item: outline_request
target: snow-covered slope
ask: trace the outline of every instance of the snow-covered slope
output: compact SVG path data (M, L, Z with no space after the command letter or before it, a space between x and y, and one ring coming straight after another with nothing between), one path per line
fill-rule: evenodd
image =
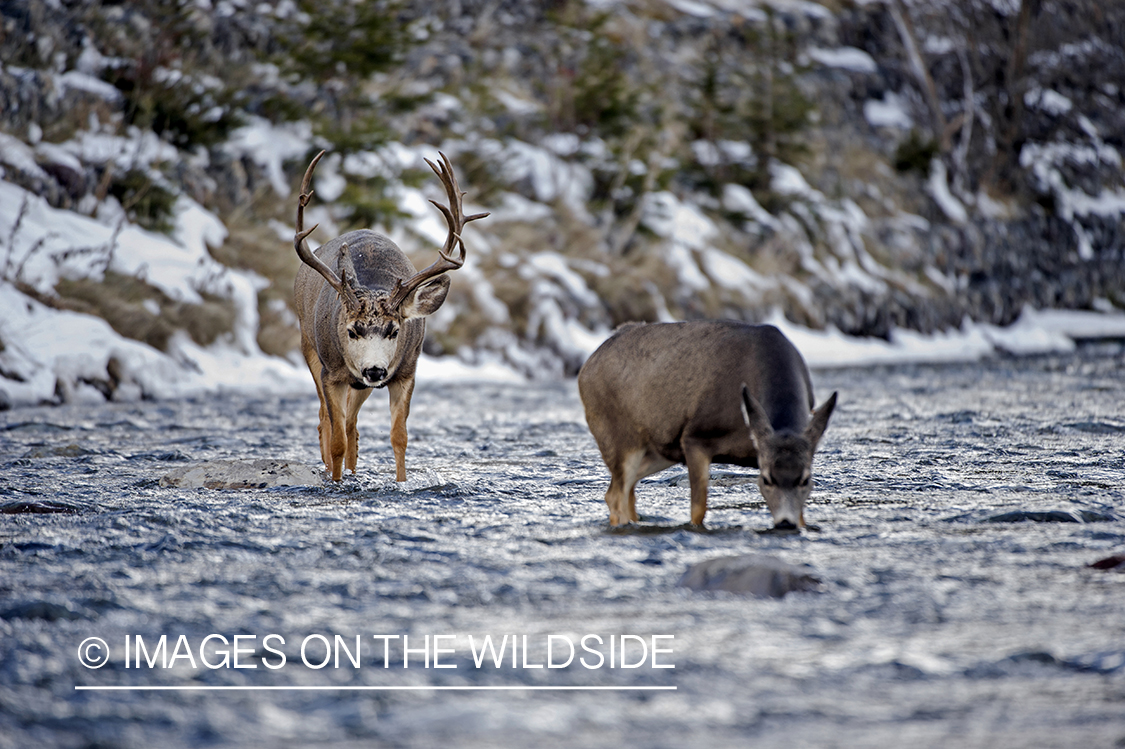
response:
M416 3L401 19L412 40L393 65L360 79L343 68L284 70L263 51L308 20L286 5L197 4L170 21L151 16L147 5L59 7L57 13L7 18L25 33L3 37L0 90L0 405L92 398L166 397L221 388L312 389L298 356L283 347L263 354L262 329L291 331L292 191L310 153L326 147L309 213L322 242L367 214L420 264L428 264L446 229L427 199L440 196L423 160L443 151L453 159L473 209L493 213L467 230L468 257L443 308L431 318L421 377L549 377L572 373L621 322L723 317L777 323L816 366L977 358L999 350L1016 353L1067 350L1078 338L1125 337L1125 179L1118 126L1125 122L1125 91L1093 71L1125 70L1122 50L1104 41L1125 15L1110 9L1094 30L1078 9L1050 4L1024 29L1018 4L905 4L910 24L898 24L891 5L704 1L647 4L576 2L554 15L531 6L497 7ZM974 21L982 38L1024 35L1031 51L1012 90L1022 90L1020 120L998 122L996 71L1011 73L1000 41L974 58L964 55L965 28ZM127 286L149 296L125 301L176 330L148 338L102 313ZM171 48L154 68L142 63L166 28L194 27L196 49ZM136 115L141 85L181 119L141 123ZM224 311L207 332L192 331L183 321L209 304ZM375 138L345 124L366 117L387 131ZM103 288L98 305L84 301L91 285ZM145 224L141 209L163 195ZM136 29L135 41L109 32Z

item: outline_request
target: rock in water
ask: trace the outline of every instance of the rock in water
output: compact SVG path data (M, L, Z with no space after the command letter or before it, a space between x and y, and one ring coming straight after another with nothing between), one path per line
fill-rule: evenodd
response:
M759 554L748 554L738 556L716 558L690 566L677 585L700 591L724 591L761 597L781 598L791 591L816 591L821 581L814 575L811 567L792 565L772 556Z
M324 481L321 473L305 465L270 459L248 460L217 460L179 468L168 473L160 479L160 485L166 487L222 489L244 489L292 486L321 485Z
M1119 553L1099 560L1088 565L1091 568L1103 570L1114 570L1118 572L1125 572L1125 553Z
M56 457L75 458L93 454L93 452L75 443L63 446L38 446L29 450L21 457L24 459L39 459Z

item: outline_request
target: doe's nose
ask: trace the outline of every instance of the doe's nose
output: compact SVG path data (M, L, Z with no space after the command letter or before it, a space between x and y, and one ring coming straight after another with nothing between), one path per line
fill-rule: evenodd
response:
M369 382L381 382L386 377L387 371L386 369L379 367L371 367L363 370L363 377Z

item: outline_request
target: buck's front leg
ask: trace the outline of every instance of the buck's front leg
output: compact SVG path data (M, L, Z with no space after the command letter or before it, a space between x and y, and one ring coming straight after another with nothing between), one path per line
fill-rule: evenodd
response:
M327 436L322 430L322 439L326 449L325 461L334 481L339 481L342 476L347 445L347 419L346 406L350 387L346 384L337 384L324 382L322 387L327 414L327 423L322 423L322 429L327 428Z
M330 442L331 430L327 401L323 393L320 393L320 402L318 428L318 437L321 456L324 464L327 470L331 470L331 462L329 446Z
M345 458L345 468L355 473L358 459L358 436L357 419L359 410L370 395L372 391L368 389L357 390L349 387L346 399L347 414L346 429L346 436L347 446Z
M388 385L391 417L390 439L395 458L396 470L396 482L406 482L405 456L407 444L407 430L406 425L415 381L412 376L409 380L393 381Z
M314 346L306 341L302 342L302 351L313 378L319 400L318 427L318 442L322 461L328 470L331 470L331 464L329 450L330 425L326 398L322 381L323 368Z

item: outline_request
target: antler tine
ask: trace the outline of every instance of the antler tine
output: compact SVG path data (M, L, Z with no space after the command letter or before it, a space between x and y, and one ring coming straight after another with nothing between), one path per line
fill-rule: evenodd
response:
M461 225L461 200L464 193L460 191L456 178L453 174L451 165L444 153L439 152L442 161L440 167L426 158L426 162L438 177L446 191L448 203L448 207L440 205L436 201L430 200L442 213L445 217L449 228L450 234L443 247L442 254L446 255L451 248L452 235L460 231Z
M424 159L441 181L446 190L450 206L447 208L433 200L429 201L442 212L451 227L451 233L444 248L446 254L452 249L451 242L455 236L461 244L462 255L465 250L459 234L466 223L489 216L488 212L465 217L463 213L462 198L466 193L460 189L458 181L448 158L443 152L439 152L442 162L440 168L428 159Z
M326 151L321 150L312 160L307 168L303 178L297 207L294 246L297 254L301 260L315 270L339 293L343 293L343 285L336 273L311 251L305 241L308 236L317 228L318 223L306 230L303 227L304 211L314 192L310 189L313 172L320 159L325 155Z
M448 234L443 246L439 251L439 259L406 281L399 280L392 297L391 303L395 306L400 305L411 292L426 281L447 272L462 267L466 257L466 249L461 234L465 225L471 221L487 217L488 213L475 214L467 217L463 215L462 198L466 193L461 191L451 164L447 156L440 151L441 164L436 164L428 159L424 159L440 180L447 194L448 205L444 205L434 200L429 200L442 214L447 222ZM455 247L459 249L457 255L452 254Z
M309 188L311 184L311 179L315 168L321 159L326 154L326 150L322 149L312 160L307 168L303 177L301 191L303 195L307 194L311 197L311 192ZM307 199L304 201L307 203Z
M310 190L312 174L315 168L321 158L325 155L326 151L322 150L314 157L307 168L302 180L301 188L301 192L298 198L297 219L296 229L299 240L303 240L317 228L318 224L312 227L306 231L302 231L303 225L303 217L304 209L310 201L314 191Z
M440 255L452 261L455 259L449 254L453 247L454 239L460 240L460 234L453 229L457 222L449 208L431 199L429 202L435 206L444 216L449 227L449 234L443 246L439 251ZM459 262L464 262L465 249L462 241L460 244Z

